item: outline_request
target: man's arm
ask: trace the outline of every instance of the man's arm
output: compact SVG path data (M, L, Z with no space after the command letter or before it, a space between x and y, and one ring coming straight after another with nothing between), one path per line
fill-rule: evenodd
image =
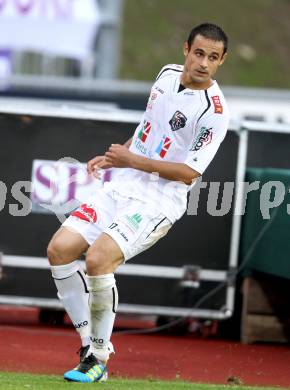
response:
M184 163L193 169L198 171L202 175L212 161L218 150L226 134L229 123L229 114L226 106L225 105L223 114L216 113L214 112L210 113L200 120L196 132L198 135L193 141Z
M131 152L123 145L116 144L112 144L108 152L105 153L106 162L114 167L125 168L132 168L146 172L150 173L155 172L159 174L163 178L174 181L180 181L186 184L190 185L194 179L195 179L201 175L198 172L191 168L187 165L183 163L160 161L151 159L141 156L135 154Z
M134 137L131 137L131 138L127 140L124 144L124 146L125 146L129 149L130 146L132 142L132 138Z

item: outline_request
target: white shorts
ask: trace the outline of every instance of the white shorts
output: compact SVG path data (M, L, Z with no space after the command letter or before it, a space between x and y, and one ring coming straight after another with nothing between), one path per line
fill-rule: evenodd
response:
M75 230L91 245L103 232L111 236L118 245L123 253L125 261L144 251L150 247L166 234L173 224L167 217L151 206L140 200L124 197L114 191L101 189L89 199L87 203L82 205L72 213L62 226L71 228Z

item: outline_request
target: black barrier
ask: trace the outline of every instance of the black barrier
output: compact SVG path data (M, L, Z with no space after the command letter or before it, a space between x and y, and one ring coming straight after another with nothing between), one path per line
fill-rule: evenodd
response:
M18 203L11 194L11 189L14 183L21 180L31 180L32 164L34 159L55 160L68 156L84 162L98 154L102 154L111 143L124 143L132 134L136 125L127 123L115 123L108 121L98 121L40 117L30 117L11 115L0 115L1 138L0 155L0 178L8 189L5 205L1 212L0 250L9 255L45 257L47 244L51 236L59 226L59 222L54 214L39 214L31 213L24 217L10 216L8 205ZM207 210L208 188L201 190L198 215L184 215L164 238L152 248L138 256L129 262L140 264L181 267L185 264L199 265L202 269L219 270L228 270L232 221L232 210L223 217L209 215ZM120 302L172 306L189 306L184 296L185 292L176 279L131 277L118 274ZM212 163L203 177L204 182L221 182L222 188L224 182L234 182L235 178L239 137L233 132L229 132ZM55 297L55 289L47 277L37 277L36 274L45 271L21 271L26 278L33 278L34 290L30 292L31 297L37 291L44 296ZM191 304L197 301L219 283L216 282L201 282L200 289L191 289ZM221 310L225 304L226 287L201 306ZM29 295L29 284L22 283L17 286L17 294ZM0 294L4 294L9 285L10 277L0 283Z
M289 151L290 143L290 133L284 133L257 131L249 131L248 150L247 167L265 168L290 169L290 155Z

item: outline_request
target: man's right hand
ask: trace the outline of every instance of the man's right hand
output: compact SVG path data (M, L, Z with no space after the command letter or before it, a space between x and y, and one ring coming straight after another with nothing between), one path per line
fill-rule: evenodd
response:
M93 174L97 179L99 176L99 169L107 169L112 167L112 164L108 163L105 156L97 156L92 159L88 161L87 166L87 171L89 174Z
M105 155L101 155L103 156L97 156L92 159L88 161L87 166L87 171L89 174L93 174L97 179L99 176L99 169L105 169L112 168L113 166L113 164L108 162L107 160L108 160ZM128 139L124 145L125 147L129 149L130 146L132 141L132 138Z

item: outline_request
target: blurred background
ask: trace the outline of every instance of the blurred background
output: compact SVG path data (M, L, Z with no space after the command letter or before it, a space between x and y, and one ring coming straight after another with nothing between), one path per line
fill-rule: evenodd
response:
M221 26L229 36L229 54L226 62L216 75L230 106L231 118L230 131L218 155L204 177L204 181L244 181L261 183L257 192L249 193L245 215L234 215L233 208L240 201L237 187L235 191L235 200L229 214L214 218L207 210L208 189L201 195L201 209L198 216L185 216L161 244L135 259L138 266L121 270L118 276L121 296L120 313L154 317L154 324L170 324L166 329L176 329L176 319L183 318L177 324L182 332L203 330L205 335L240 338L243 342L264 341L289 342L290 308L286 298L290 293L288 283L290 277L288 232L290 227L287 205L289 201L290 129L290 79L289 74L290 0L205 0L201 2L191 0L1 0L0 5L0 177L7 189L0 188L6 199L1 204L1 225L2 277L0 281L0 303L39 307L41 321L50 321L61 308L55 296L55 288L51 281L46 258L46 244L59 225L59 219L44 206L55 202L55 186L60 184L57 202L70 201L68 194L84 193L91 184L83 175L84 165L75 169L67 162L56 163L66 155L84 163L113 142L125 142L135 128L146 105L152 82L162 67L169 63L183 64L182 46L193 26L203 22L212 22ZM263 219L258 206L261 186L269 181L282 182L285 190L283 200L276 199L275 185L269 200L270 220ZM21 212L23 204L14 184L22 180L31 181L33 188L18 188L32 203L32 209L26 214ZM12 205L17 206L14 217L10 214ZM149 287L140 291L140 282ZM71 176L77 177L72 187ZM57 320L63 322L63 314Z
M160 68L166 63L183 63L182 44L186 39L192 26L204 21L210 21L222 26L230 37L230 54L225 68L219 72L219 81L224 85L229 85L289 89L290 81L288 74L289 51L288 46L290 37L289 22L290 4L288 0L239 0L233 3L223 0L198 2L193 0L168 1L164 0L96 0L79 2L77 14L74 14L68 1L63 0L53 1L19 1L12 2L3 1L1 8L1 32L0 49L8 51L12 75L34 74L100 78L110 78L151 81ZM66 41L67 37L55 36L49 41L47 35L54 34L57 23L64 24L57 27L68 34L72 34L77 30L84 34L83 41L71 35L73 39ZM20 15L29 17L30 28L36 30L36 35L25 31L25 22ZM6 30L9 22L14 34ZM83 44L82 51L75 47ZM15 24L11 25L11 18Z
M150 80L154 74L155 70L161 67L165 62L182 63L183 58L180 49L180 43L186 39L190 26L194 26L202 21L208 21L221 25L228 35L230 40L229 55L226 68L220 70L218 77L221 84L241 86L283 88L290 88L288 73L288 58L289 54L288 45L290 34L289 24L290 4L288 0L240 0L233 2L223 0L202 2L182 0L178 1L178 7L175 1L157 0L141 1L137 3L132 0L126 0L124 4L122 54L120 77L127 79L135 79ZM135 23L142 18L143 23ZM136 40L129 39L136 35Z

